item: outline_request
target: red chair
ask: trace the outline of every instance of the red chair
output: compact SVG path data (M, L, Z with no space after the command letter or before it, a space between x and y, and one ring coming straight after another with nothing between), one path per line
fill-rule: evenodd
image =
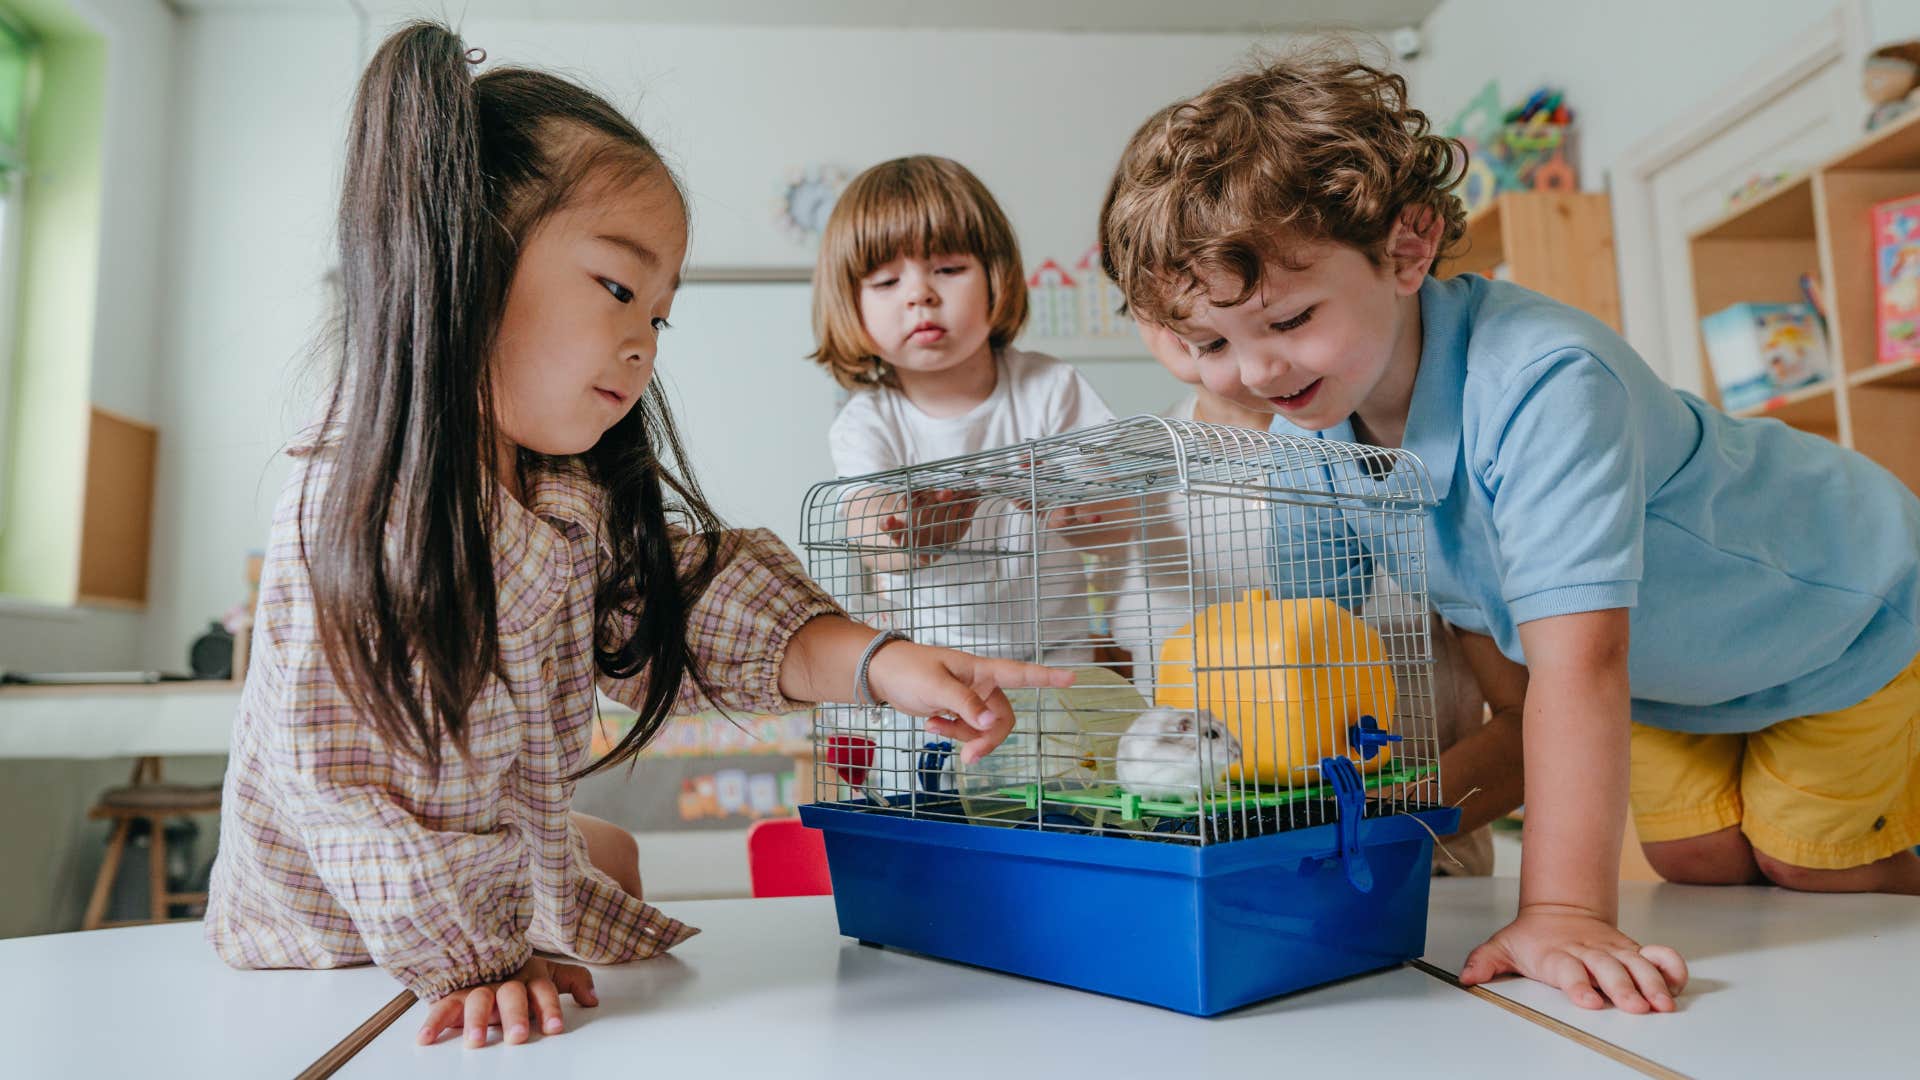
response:
M830 895L832 890L822 832L804 826L798 818L760 820L749 828L747 842L752 895L757 898Z

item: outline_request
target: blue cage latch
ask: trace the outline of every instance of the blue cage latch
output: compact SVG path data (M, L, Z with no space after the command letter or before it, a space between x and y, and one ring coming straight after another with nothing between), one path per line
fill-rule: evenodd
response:
M1403 741L1401 735L1385 731L1376 718L1370 715L1364 715L1348 728L1349 745L1362 754L1363 760L1372 761L1386 745Z
M1338 814L1338 855L1344 863L1349 884L1360 893L1371 893L1374 883L1374 877L1359 840L1361 821L1365 810L1366 790L1358 770L1352 761L1344 756L1322 758L1320 765L1322 778L1334 792Z

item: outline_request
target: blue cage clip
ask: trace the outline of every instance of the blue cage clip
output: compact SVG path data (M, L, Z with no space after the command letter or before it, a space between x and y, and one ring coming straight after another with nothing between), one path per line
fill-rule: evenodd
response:
M1348 726L1349 746L1360 751L1364 760L1370 761L1377 757L1381 749L1388 744L1402 742L1402 735L1384 731L1376 718L1370 715L1363 715L1357 723Z
M922 790L930 794L957 794L957 787L948 780L949 773L948 766L953 757L954 743L942 740L926 743L920 756L917 770L919 784Z
M1372 870L1362 850L1359 838L1361 820L1365 809L1366 789L1358 770L1349 758L1340 756L1323 758L1319 766L1323 779L1334 792L1338 813L1338 854L1344 863L1349 884L1360 893L1370 893L1375 885Z

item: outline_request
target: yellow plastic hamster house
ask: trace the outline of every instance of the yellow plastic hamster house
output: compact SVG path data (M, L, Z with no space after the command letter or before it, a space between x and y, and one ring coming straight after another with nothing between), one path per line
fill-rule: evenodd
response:
M1364 771L1377 771L1391 759L1391 745L1379 745L1371 757L1351 743L1349 730L1372 716L1374 730L1389 731L1397 699L1393 672L1382 635L1338 604L1324 598L1276 599L1256 588L1236 600L1211 606L1164 643L1158 661L1155 698L1158 705L1182 709L1204 708L1222 720L1241 742L1245 760L1233 770L1233 778L1268 784L1303 778L1328 755L1347 755Z

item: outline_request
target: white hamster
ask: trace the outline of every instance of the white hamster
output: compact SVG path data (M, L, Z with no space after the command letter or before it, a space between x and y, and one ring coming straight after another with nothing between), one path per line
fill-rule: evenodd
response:
M1142 798L1193 801L1219 784L1230 767L1242 760L1240 741L1210 713L1155 707L1140 714L1120 739L1117 747L1115 777L1121 788Z

